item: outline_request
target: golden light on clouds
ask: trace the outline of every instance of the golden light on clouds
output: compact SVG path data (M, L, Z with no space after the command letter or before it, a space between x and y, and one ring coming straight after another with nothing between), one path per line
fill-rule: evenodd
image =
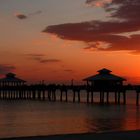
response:
M113 1L111 0L87 0L87 5L92 6L98 7L102 7L106 5L107 4L111 3Z

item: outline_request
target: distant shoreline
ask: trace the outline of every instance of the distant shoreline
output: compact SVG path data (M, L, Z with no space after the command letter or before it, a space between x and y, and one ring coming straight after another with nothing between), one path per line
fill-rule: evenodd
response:
M140 140L140 130L134 130L130 131L126 131L114 132L96 133L90 133L76 134L72 134L56 135L40 136L35 136L23 137L7 138L0 138L0 140Z

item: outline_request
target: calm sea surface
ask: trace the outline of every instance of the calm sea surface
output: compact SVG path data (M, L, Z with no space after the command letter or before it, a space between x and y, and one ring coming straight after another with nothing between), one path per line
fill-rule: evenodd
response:
M8 137L31 136L43 135L62 134L74 133L97 132L113 131L124 130L131 130L140 129L140 108L135 106L135 92L128 92L127 99L127 106L121 105L106 105L102 106L98 104L93 104L79 103L81 104L75 103L56 102L40 101L4 101L0 100L0 137ZM82 101L85 101L84 95L84 91L82 94ZM98 95L95 95L95 101L98 102ZM111 102L115 99L111 97ZM68 99L71 99L70 95Z

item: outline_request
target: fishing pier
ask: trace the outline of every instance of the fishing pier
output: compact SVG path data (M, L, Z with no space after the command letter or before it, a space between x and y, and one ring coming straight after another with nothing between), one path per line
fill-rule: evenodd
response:
M27 85L25 81L21 79L16 77L16 75L12 73L8 73L4 78L0 79L0 100L38 100L56 102L54 101L67 102L71 101L74 102L78 102L78 103L82 102L81 99L82 94L84 91L85 101L87 103L95 103L94 98L96 93L97 95L98 93L99 102L97 103L104 104L109 104L113 102L115 104L124 104L124 106L127 102L127 98L126 98L128 89L129 90L134 90L136 95L136 104L138 107L139 103L140 86L127 86L123 85L123 81L125 81L125 79L110 73L112 72L106 69L103 69L97 72L99 74L83 79L87 83L84 85L65 85L47 84L49 85L43 84ZM113 101L110 101L110 95L114 97ZM69 95L71 95L71 99L69 99Z

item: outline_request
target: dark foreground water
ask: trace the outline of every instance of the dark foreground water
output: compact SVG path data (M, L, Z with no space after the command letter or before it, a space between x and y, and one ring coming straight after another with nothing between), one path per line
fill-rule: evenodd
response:
M128 101L126 106L122 105L106 105L102 106L98 104L92 104L87 105L86 103L67 103L42 101L0 101L0 137L11 137L28 136L45 135L60 134L77 133L94 132L98 132L127 130L131 130L140 129L140 108L135 106L135 93L128 93L127 100ZM84 92L82 97L83 102L84 102ZM98 97L96 95L96 101L98 101Z

